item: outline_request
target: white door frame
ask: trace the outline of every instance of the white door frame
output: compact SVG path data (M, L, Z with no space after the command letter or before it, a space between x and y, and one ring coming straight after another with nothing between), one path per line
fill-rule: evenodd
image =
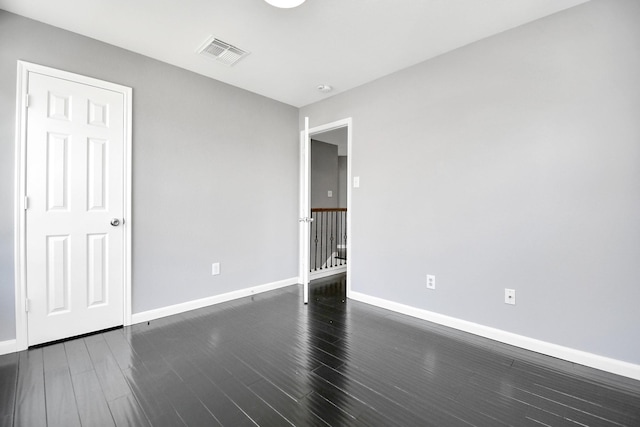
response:
M124 260L124 311L123 325L131 325L131 237L132 233L131 198L132 168L132 89L124 86L23 61L18 61L17 83L15 161L15 222L14 227L15 245L14 249L15 271L15 293L16 351L26 350L28 346L28 336L26 286L26 194L26 145L28 93L28 81L29 73L37 73L109 90L123 94L124 100L124 189L124 218L123 222L124 232L123 254Z
M310 140L313 135L347 127L347 228L347 279L346 296L350 299L351 292L352 248L352 230L351 226L352 210L352 138L353 122L351 117L336 121L308 129L308 137ZM301 174L300 181L301 197L300 204L302 208L303 197L309 197L310 187L304 184L310 182L310 167L306 179ZM302 246L303 236L300 236L299 264L300 266L299 277L299 281L303 283L305 271L301 271L304 264L303 257L308 253ZM308 158L303 159L304 153L301 153L301 162L305 161L309 162L311 154L308 149ZM305 133L304 129L301 133L301 140L304 140ZM307 271L307 278L309 273Z
M300 147L300 189L299 212L299 281L303 286L303 303L307 304L309 300L310 260L309 249L310 227L310 221L312 221L310 213L310 152L309 117L304 117L304 128L301 132Z

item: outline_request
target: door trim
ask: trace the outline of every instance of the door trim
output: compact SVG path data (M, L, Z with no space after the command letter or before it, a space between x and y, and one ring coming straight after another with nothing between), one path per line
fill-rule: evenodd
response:
M26 211L25 207L26 187L26 141L28 77L31 72L110 90L122 94L124 99L124 181L123 195L124 199L124 239L123 248L124 274L123 325L130 325L132 316L131 281L131 247L132 225L131 207L132 169L132 88L24 61L17 61L17 68L15 166L15 193L14 254L16 345L16 351L26 350L28 346L28 330L26 304Z
M304 129L301 133L300 148L300 176L299 229L299 274L303 289L303 303L307 305L309 300L310 260L309 244L310 232L310 225L309 221L310 215L310 179L311 173L310 158L311 156L310 151L311 147L310 143L309 122L309 117L304 117Z
M346 294L347 298L351 298L351 277L353 253L352 244L352 187L352 139L353 121L351 117L350 117L310 128L308 131L309 138L317 134L345 127L347 128L347 255L347 279ZM303 273L300 268L299 275L299 279L301 282ZM299 257L303 257L302 248L299 249ZM301 191L303 191L303 185L301 176ZM305 191L309 192L311 190L307 187ZM299 265L301 265L301 259L299 259ZM303 131L301 131L301 139ZM309 149L309 156L311 155ZM309 169L309 176L311 172ZM302 242L302 235L300 239Z

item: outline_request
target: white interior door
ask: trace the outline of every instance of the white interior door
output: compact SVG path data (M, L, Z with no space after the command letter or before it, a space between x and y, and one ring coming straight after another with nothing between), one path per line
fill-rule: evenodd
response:
M309 124L309 118L305 116L305 129L301 132L300 167L300 194L299 231L300 235L299 262L299 276L303 286L303 301L306 305L309 300L310 246L310 225L312 221L310 211L310 147Z
M26 170L25 185L28 205L25 215L25 247L28 344L34 345L120 325L124 322L124 234L125 142L126 124L124 95L119 92L34 72L28 72L28 108L26 112Z

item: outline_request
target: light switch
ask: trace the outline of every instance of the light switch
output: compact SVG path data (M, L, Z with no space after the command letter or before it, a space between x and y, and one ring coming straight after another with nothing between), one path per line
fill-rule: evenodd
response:
M333 195L333 193L330 189L328 192L328 196L330 199Z
M353 180L353 187L355 188L359 188L360 184L360 182L359 177L354 177Z

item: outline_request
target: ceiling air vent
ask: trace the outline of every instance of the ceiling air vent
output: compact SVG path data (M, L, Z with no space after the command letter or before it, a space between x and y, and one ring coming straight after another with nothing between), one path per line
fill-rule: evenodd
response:
M232 66L249 53L230 44L215 38L216 37L210 37L201 47L198 51L199 54L215 59L217 61L229 66Z

